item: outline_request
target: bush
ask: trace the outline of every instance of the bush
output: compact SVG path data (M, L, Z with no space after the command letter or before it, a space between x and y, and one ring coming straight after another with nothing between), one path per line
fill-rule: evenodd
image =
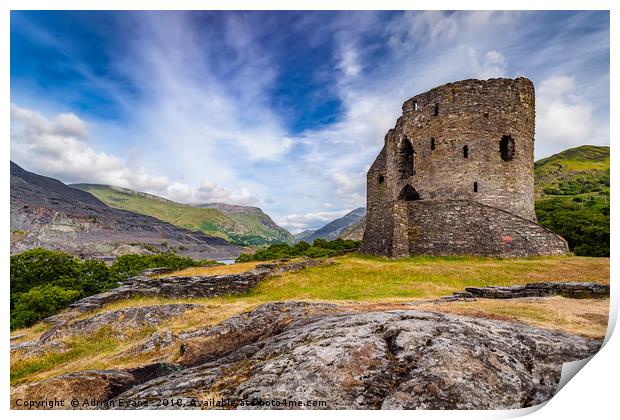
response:
M204 266L202 265L217 264L214 261L196 260L186 257L179 256L171 253L165 254L139 255L134 254L124 255L117 258L110 268L110 272L113 278L118 281L122 281L132 276L137 275L143 271L150 268L166 267L174 270L178 270L189 267Z
M11 329L29 326L46 317L53 315L77 299L82 295L82 291L78 290L68 290L56 285L42 285L34 287L28 291L20 294L16 300L14 309L11 312Z
M583 256L606 257L610 255L610 221L608 200L593 200L577 202L572 199L554 198L541 201L536 203L536 213L540 224L557 233L566 239L571 250L577 255Z
M252 254L241 254L236 261L241 262L262 261L286 258L302 257L319 258L331 256L341 253L357 250L362 242L357 241L337 239L332 241L328 241L323 239L316 239L311 245L304 241L301 241L293 246L286 244L275 244L259 250Z
M82 261L66 253L38 248L11 256L10 280L11 290L10 306L11 314L11 328L27 327L44 318L53 315L73 302L84 297L99 293L117 286L118 282L138 274L147 268L167 267L175 270L195 266L218 264L216 261L196 260L171 254L141 255L127 255L119 257L110 268L102 262L93 260Z
M59 278L64 277L76 277L80 271L80 261L76 258L68 254L58 251L53 251L40 248L36 248L10 257L10 284L11 294L17 294L25 292L36 286L46 284Z

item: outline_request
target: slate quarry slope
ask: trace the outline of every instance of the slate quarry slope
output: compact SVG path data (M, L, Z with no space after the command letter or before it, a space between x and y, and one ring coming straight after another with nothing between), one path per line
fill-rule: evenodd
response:
M179 254L199 258L233 258L238 256L244 248L231 245L228 241L178 227L151 217L109 207L89 193L70 187L55 179L39 175L26 171L11 161L11 252L16 253L37 247L59 250L86 257L109 255L118 255L123 248L140 251L140 246L149 245L163 251L175 248Z

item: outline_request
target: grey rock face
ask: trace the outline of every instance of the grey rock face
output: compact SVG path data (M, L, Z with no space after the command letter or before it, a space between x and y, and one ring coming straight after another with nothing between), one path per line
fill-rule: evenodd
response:
M44 345L63 337L79 334L82 335L87 335L95 333L103 327L109 328L112 334L121 337L129 331L140 327L157 325L163 321L180 315L187 311L203 307L201 305L181 303L179 304L171 304L124 308L119 310L109 311L85 319L69 321L53 327L42 335L38 341L38 345Z
M65 400L61 406L49 407L30 407L34 409L88 409L97 408L94 404L90 406L89 401L106 401L138 382L137 378L129 372L117 370L91 370L60 375L50 379L30 384L19 386L13 389L11 393L11 409L26 409L19 401L28 400L36 401ZM78 406L69 405L72 399L78 399Z
M560 375L562 363L587 357L597 351L602 342L519 324L416 311L398 311L342 314L337 307L295 302L283 302L261 306L253 311L227 320L197 335L195 345L199 347L203 338L205 349L216 348L216 343L226 343L224 352L208 354L185 360L191 366L134 387L119 395L117 399L130 399L147 403L163 398L179 398L185 403L212 393L236 402L256 399L319 400L327 402L324 408L441 409L511 409L539 404L549 399L555 391Z
M208 276L178 276L151 278L150 275L165 273L168 269L153 269L147 270L140 275L128 279L119 287L102 293L87 297L71 304L70 308L79 312L84 312L94 310L112 302L136 296L160 296L176 298L210 297L241 293L246 293L259 282L269 275L287 272L294 272L305 268L332 264L331 260L304 260L292 262L286 261L262 264L258 264L254 270L235 274Z
M610 293L610 289L609 285L602 284L591 282L547 282L545 283L531 283L523 285L503 286L468 287L463 291L456 292L451 295L435 300L437 302L442 302L460 300L475 300L476 298L499 299L508 299L530 297L541 297L560 296L568 298L602 298L609 297Z

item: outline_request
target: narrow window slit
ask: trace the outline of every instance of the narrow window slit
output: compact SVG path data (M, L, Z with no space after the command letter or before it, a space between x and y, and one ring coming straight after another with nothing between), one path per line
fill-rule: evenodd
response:
M474 182L473 186L473 190L474 192L478 192L478 183L476 182Z
M430 146L431 150L435 150L436 144L434 136L432 139L431 137L431 141Z
M464 145L466 146L463 146L463 156L464 158L468 158L469 152L468 145Z

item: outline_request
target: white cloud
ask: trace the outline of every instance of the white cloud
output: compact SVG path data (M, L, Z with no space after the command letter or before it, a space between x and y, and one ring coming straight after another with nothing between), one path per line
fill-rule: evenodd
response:
M338 63L338 69L343 72L345 76L354 77L358 75L362 69L362 67L359 61L359 55L357 51L354 46L347 44L343 44L340 48L340 59Z
M211 182L203 182L197 190L195 195L197 200L201 203L231 203L245 205L255 204L257 202L256 198L252 197L248 189L244 187L237 193Z
M554 75L542 81L537 90L536 106L537 112L536 132L537 152L542 157L557 151L586 144L598 143L597 134L598 128L593 117L593 104L579 94L574 77L566 75Z
M476 51L472 49L470 50L470 54L476 73L476 77L482 79L497 78L506 76L507 64L504 56L501 52L495 51L487 51L481 64Z
M60 114L51 120L36 112L11 103L11 159L29 171L61 179L66 182L82 182L108 184L154 194L180 202L211 202L215 201L236 204L251 204L257 201L250 193L248 189L244 187L237 193L209 181L203 181L199 187L195 188L178 181L171 181L168 177L149 173L139 166L131 165L111 154L95 150L87 142L87 124L74 114Z
M288 229L293 233L298 233L304 230L311 229L317 229L328 223L349 213L350 209L346 210L323 212L319 212L300 214L293 214L281 217L275 220L277 224Z

